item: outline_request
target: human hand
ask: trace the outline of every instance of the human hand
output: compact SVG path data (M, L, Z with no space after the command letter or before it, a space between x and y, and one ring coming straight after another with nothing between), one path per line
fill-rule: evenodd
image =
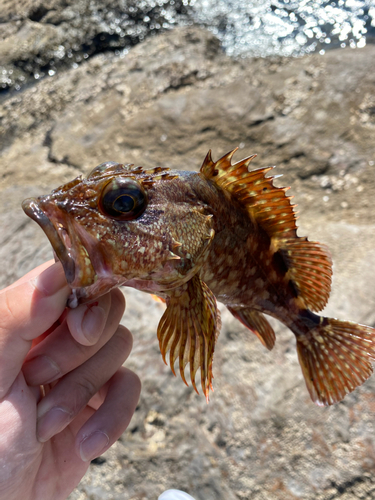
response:
M90 461L109 448L127 427L135 410L140 395L140 381L134 373L121 366L131 352L132 340L130 332L119 324L125 305L122 293L116 288L92 304L84 304L73 310L64 308L70 292L60 262L53 265L49 262L35 269L12 285L0 292L0 500L64 500L78 483L87 470Z

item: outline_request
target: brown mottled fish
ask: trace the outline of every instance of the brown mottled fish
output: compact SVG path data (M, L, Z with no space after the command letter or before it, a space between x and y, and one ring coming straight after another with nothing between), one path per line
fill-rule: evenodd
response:
M175 171L160 167L149 169L110 162L99 165L84 180L80 177L54 190L51 194L22 202L24 211L42 227L62 264L72 291L68 305L72 307L95 298L120 285L130 286L157 295L166 301L167 306L159 324L157 333L164 362L168 350L171 370L178 358L181 377L186 384L184 369L190 362L190 378L195 389L195 374L200 367L202 388L207 398L212 384L212 366L214 350L220 328L220 318L215 299L224 303L235 317L258 337L270 351L275 344L275 334L264 314L275 317L287 326L296 336L299 360L311 398L316 404L329 405L339 401L365 381L372 373L371 361L375 359L375 329L354 323L320 316L314 313L324 308L330 293L332 266L330 255L325 246L297 235L296 217L286 188L274 187L273 177L267 177L271 167L248 171L252 156L232 165L234 150L214 163L209 152L199 172Z

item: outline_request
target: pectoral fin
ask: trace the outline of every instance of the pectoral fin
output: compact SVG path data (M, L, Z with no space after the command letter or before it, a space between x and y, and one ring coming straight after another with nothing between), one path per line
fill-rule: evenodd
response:
M195 382L196 371L201 368L201 383L202 389L208 402L209 387L213 391L212 382L213 377L212 368L214 349L221 325L220 316L213 293L196 274L193 278L178 288L168 292L167 308L159 324L157 334L163 359L166 364L166 353L170 351L169 357L171 370L175 375L174 364L178 356L181 379L187 384L184 373L185 366L190 362L190 374L193 387L198 392Z

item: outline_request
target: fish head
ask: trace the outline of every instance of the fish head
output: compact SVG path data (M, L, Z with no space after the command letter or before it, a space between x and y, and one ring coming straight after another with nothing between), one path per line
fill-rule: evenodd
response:
M26 199L22 205L25 212L41 226L53 247L56 258L61 261L72 292L68 305L74 308L80 303L95 299L116 286L125 285L163 296L163 292L175 288L188 281L202 266L214 233L210 215L203 204L199 204L192 193L189 183L182 173L159 167L149 170L139 167L111 162L107 162L98 166L85 178L80 177L55 189L49 195Z

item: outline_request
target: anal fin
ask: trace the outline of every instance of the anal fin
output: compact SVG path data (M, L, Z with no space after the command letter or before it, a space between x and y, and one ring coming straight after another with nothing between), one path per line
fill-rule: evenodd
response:
M321 317L319 326L312 328L308 334L297 336L297 348L299 360L311 398L317 405L331 405L342 400L348 394L370 377L373 371L371 361L375 360L375 329L348 321L344 321Z
M192 385L198 394L194 378L199 367L201 371L201 383L202 389L208 402L209 387L213 391L212 382L213 377L212 368L214 349L221 325L220 316L213 293L199 277L197 275L181 286L168 292L167 308L159 323L157 332L161 353L166 364L166 352L170 352L169 358L171 370L175 375L174 364L177 358L179 359L179 368L181 377L187 386L184 371L186 365L190 362L190 373Z
M227 306L228 309L236 319L238 319L243 325L249 329L258 337L261 342L266 348L270 350L274 347L275 341L275 334L271 326L262 313L250 308L234 308Z

